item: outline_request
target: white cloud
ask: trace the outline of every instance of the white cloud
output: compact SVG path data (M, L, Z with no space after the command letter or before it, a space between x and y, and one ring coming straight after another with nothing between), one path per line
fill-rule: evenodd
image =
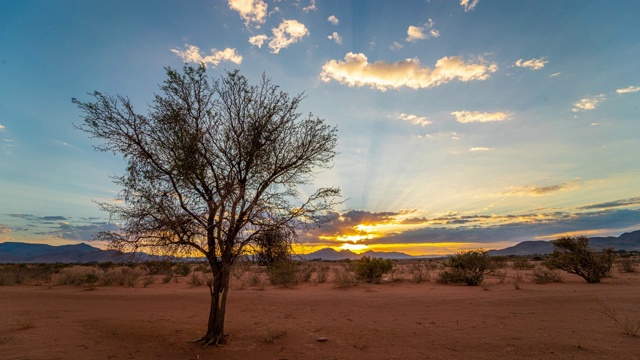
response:
M331 36L330 34L327 38L331 40L334 40L336 43L341 45L342 43L342 38L337 32L333 32Z
M0 131L5 131L5 126L4 126L0 124Z
M211 49L211 55L205 56L203 57L200 53L199 47L192 45L185 44L186 48L184 51L176 49L170 49L186 62L200 63L209 64L216 66L222 61L228 61L237 64L241 64L242 60L242 56L236 53L236 49L229 48L219 51L215 49Z
M315 5L315 0L311 0L310 3L310 5L303 8L304 13L305 12L308 12L317 10L317 9Z
M460 0L460 4L464 9L465 13L466 12L473 10L479 1L480 0Z
M605 94L601 94L596 96L584 98L573 104L572 112L582 112L590 110L594 110L600 103L606 100Z
M422 26L414 26L412 25L408 27L407 33L408 37L404 40L408 42L413 42L426 39L433 37L440 37L440 32L432 27L436 24L430 18L427 23Z
M640 91L640 87L634 86L630 86L626 88L617 89L616 92L616 93L620 94L627 93L633 93L638 92Z
M473 147L468 151L473 152L484 152L493 150L493 148L485 147Z
M391 46L389 46L390 50L395 51L403 48L404 46L396 41L395 40Z
M231 9L237 11L245 22L246 27L253 22L259 24L264 24L267 13L267 3L262 0L228 0L228 4Z
M457 121L461 123L484 122L497 122L502 121L511 120L511 114L503 112L484 113L476 111L456 111L451 113L451 114L455 116Z
M267 39L268 41L268 36L263 34L259 35L257 35L249 38L249 43L260 48Z
M416 89L435 87L456 80L462 81L485 80L498 69L497 64L487 64L481 59L476 63L466 63L459 57L444 57L438 60L433 69L421 65L418 59L408 59L392 63L387 63L380 61L373 63L369 63L367 57L361 53L357 54L350 52L344 56L344 61L330 60L324 64L320 76L322 81L327 82L334 80L350 86L367 86L383 91L405 87Z
M432 124L432 122L425 117L409 114L402 113L398 115L397 114L397 119L410 122L413 124L417 125L426 126Z
M309 35L309 32L305 25L295 20L284 20L278 27L272 29L273 35L269 43L269 48L272 49L271 53L277 54L281 49L286 48L290 45L299 41L303 37Z
M524 61L523 59L520 59L516 61L515 65L519 67L530 68L533 70L538 70L543 68L548 62L545 57L544 57L536 59L536 58Z
M553 73L549 76L552 77L556 77L562 74L559 72L555 72L557 73Z
M327 19L330 23L334 25L338 25L339 24L339 20L336 16L332 15L327 18Z

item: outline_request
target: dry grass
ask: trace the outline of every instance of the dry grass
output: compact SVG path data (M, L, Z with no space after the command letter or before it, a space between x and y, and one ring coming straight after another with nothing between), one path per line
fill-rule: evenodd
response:
M596 298L595 300L599 307L600 312L610 319L615 325L619 329L625 334L627 335L636 337L640 331L640 316L637 309L633 311L636 315L632 315L630 310L627 310L622 306L618 304L610 304L610 302L603 299Z

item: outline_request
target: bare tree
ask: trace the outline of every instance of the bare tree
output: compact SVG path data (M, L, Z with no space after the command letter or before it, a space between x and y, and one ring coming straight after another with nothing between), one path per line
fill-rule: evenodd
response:
M100 239L109 240L113 247L125 251L144 249L157 253L201 254L206 257L212 271L211 305L207 332L199 341L206 345L223 343L225 308L232 265L254 241L274 229L294 230L299 226L312 224L337 203L340 193L339 188L321 188L303 195L301 188L308 189L312 182L315 169L331 167L335 154L337 130L311 114L304 117L296 110L304 95L290 97L263 75L260 84L252 85L236 70L210 82L202 65L198 67L185 66L182 73L166 68L168 78L160 87L162 92L154 98L147 116L136 113L129 98L93 92L93 102L72 101L83 111L84 120L77 128L102 141L94 148L121 154L127 162L126 173L112 178L121 188L122 204L100 203L101 208L110 213L111 219L121 225L121 231L99 234Z

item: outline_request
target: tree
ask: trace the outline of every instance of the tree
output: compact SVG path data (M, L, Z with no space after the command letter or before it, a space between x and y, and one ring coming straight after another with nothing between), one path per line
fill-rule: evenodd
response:
M313 224L338 201L340 191L336 188L320 188L303 197L299 187L311 185L315 169L331 167L335 152L338 131L310 113L306 118L296 111L304 95L291 96L283 92L264 75L258 85L252 85L236 70L212 81L206 76L204 64L197 67L184 66L182 73L166 68L167 78L160 87L161 93L155 96L147 116L136 113L129 98L93 92L94 103L72 100L83 112L83 122L76 127L101 141L94 149L122 154L127 163L125 174L114 176L114 182L122 187L120 195L123 204L103 203L99 204L121 227L120 231L101 233L97 238L110 241L114 248L128 251L145 248L157 253L190 254L198 253L206 257L213 277L210 287L211 303L207 332L199 341L206 345L223 343L225 310L231 267L249 245L274 229L288 229L292 232L299 227Z
M376 258L372 258L365 256L355 262L355 273L357 279L371 283L380 284L383 275L390 272L393 268L393 261L389 259Z
M486 251L480 250L469 250L450 256L446 265L449 269L443 271L439 274L438 281L442 283L465 283L470 286L476 286L481 284L485 276L494 269L494 265Z
M608 276L612 267L614 258L614 252L610 249L605 249L600 252L595 252L589 248L589 239L585 236L577 237L561 237L554 241L553 240L554 250L545 264L551 268L557 268L579 276L589 283L599 283L602 277Z

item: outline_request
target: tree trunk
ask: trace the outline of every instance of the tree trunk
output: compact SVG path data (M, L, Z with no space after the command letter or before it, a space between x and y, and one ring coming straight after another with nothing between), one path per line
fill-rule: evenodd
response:
M213 285L210 287L211 299L210 312L208 320L208 327L205 336L195 342L203 342L204 346L213 345L219 345L224 343L224 325L226 305L226 300L229 288L230 272L227 266L217 266L218 271L214 271ZM215 269L214 265L212 263L212 268Z

